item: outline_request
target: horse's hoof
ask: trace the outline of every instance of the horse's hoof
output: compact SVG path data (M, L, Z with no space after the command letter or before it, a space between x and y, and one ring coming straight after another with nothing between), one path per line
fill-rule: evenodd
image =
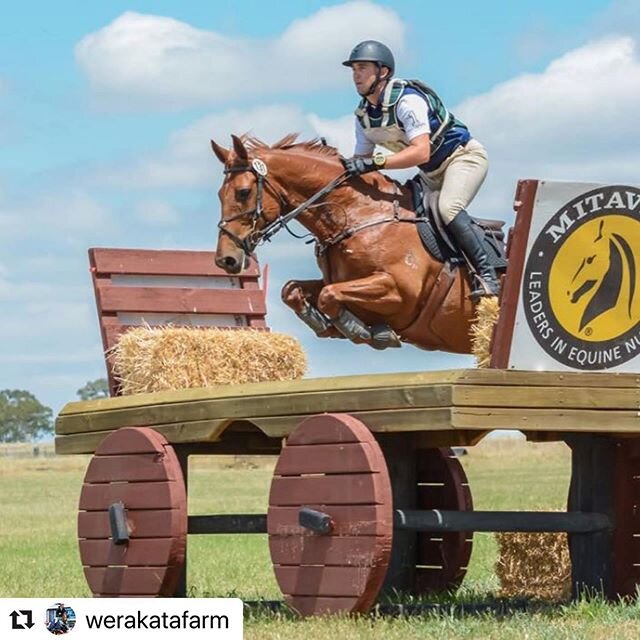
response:
M393 329L387 325L374 325L371 329L372 337L371 342L371 346L376 349L381 350L388 348L397 348L401 347L401 342L399 337Z

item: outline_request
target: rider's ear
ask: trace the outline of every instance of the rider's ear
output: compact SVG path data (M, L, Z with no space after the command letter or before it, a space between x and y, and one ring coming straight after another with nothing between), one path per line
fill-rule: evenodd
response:
M231 135L233 143L234 150L239 159L246 161L248 160L248 154L243 142L239 137L235 135Z
M230 151L219 145L213 140L211 140L211 146L214 153L221 163L226 164L229 153Z

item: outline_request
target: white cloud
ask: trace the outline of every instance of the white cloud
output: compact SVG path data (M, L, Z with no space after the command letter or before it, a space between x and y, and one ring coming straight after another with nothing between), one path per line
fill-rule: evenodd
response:
M180 223L180 216L177 210L169 203L165 201L155 199L153 200L145 200L138 203L135 208L135 213L144 223L155 226L162 227L173 226Z
M470 127L474 135L488 148L491 166L488 180L477 201L484 215L498 206L510 205L517 178L537 177L546 179L605 182L638 182L637 167L640 163L640 129L634 125L640 96L640 61L637 54L637 44L632 38L621 36L600 39L565 54L554 61L541 73L522 75L496 86L488 92L465 101L453 109ZM504 209L494 213L503 216Z
M107 225L114 226L114 221L108 208L99 202L86 190L72 187L41 195L27 202L19 203L10 206L5 203L0 210L0 241L4 241L47 236L51 239L65 239L70 242L75 238L87 232L99 230Z
M269 144L292 132L301 132L301 140L318 136L326 136L330 144L337 145L342 153L350 154L354 148L353 115L333 120L323 119L313 114L304 113L298 106L286 105L269 105L243 110L236 109L203 117L171 135L165 148L157 153L134 160L129 165L119 163L117 168L104 167L93 173L92 184L138 189L155 188L189 188L201 186L218 187L221 177L221 165L211 151L210 138L227 148L231 145L231 133L240 134L249 131Z
M357 41L369 38L382 40L402 56L405 26L394 11L365 0L356 0L344 4L323 8L308 17L294 21L277 38L266 40L227 37L218 32L202 30L172 18L126 12L105 27L84 37L75 47L76 60L99 95L121 105L163 109L208 104L224 104L240 97L254 96L262 100L265 96L298 91L317 91L326 87L346 85L349 77L340 64Z
M489 152L491 165L488 180L473 205L473 211L479 215L509 216L517 179L527 177L584 181L637 181L636 171L640 158L640 129L632 126L640 94L640 66L635 40L622 36L600 39L560 56L539 74L524 74L496 86L487 93L469 98L452 110L469 124L474 136L484 143ZM164 150L115 169L105 167L94 175L97 184L132 188L217 187L221 180L219 163L210 152L209 137L228 147L230 134L249 130L269 143L292 131L300 131L303 137L324 136L346 156L353 150L353 117L350 113L335 119L324 118L289 104L274 104L255 108L213 113L172 134Z

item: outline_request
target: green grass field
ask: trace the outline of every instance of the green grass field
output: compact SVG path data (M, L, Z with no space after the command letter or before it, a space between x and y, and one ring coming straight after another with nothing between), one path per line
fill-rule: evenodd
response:
M85 597L90 595L83 578L75 538L77 500L88 456L27 458L0 457L0 595L4 597ZM354 619L337 617L301 621L286 613L250 612L245 619L245 638L292 639L311 637L318 640L365 638L391 640L422 638L608 638L640 638L640 604L609 604L593 601L541 608L537 612L515 613L503 616L445 614L399 617L370 616ZM569 477L569 452L562 444L531 445L513 439L485 441L462 458L474 495L476 509L564 509ZM192 596L217 596L236 595L250 600L281 598L272 573L265 536L192 536L189 540L189 589ZM272 466L271 460L239 461L228 458L194 458L190 467L190 514L265 511ZM484 602L494 598L499 586L494 570L497 550L492 534L476 534L469 572L460 593L444 602Z

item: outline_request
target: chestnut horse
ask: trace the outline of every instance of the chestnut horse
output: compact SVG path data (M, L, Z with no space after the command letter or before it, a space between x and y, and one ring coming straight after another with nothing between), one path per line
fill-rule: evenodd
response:
M211 140L214 153L224 165L225 179L219 191L221 207L216 263L231 274L241 272L247 258L261 241L268 239L294 216L316 239L316 257L323 279L287 282L282 290L282 300L321 337L346 337L357 343L366 343L376 348L397 347L404 341L425 349L470 354L470 327L474 321L475 305L469 298L470 288L466 268L440 263L425 250L418 233L410 190L377 171L347 179L337 150L320 141L296 142L296 135L290 135L271 146L248 136L232 136L233 147L227 150Z

